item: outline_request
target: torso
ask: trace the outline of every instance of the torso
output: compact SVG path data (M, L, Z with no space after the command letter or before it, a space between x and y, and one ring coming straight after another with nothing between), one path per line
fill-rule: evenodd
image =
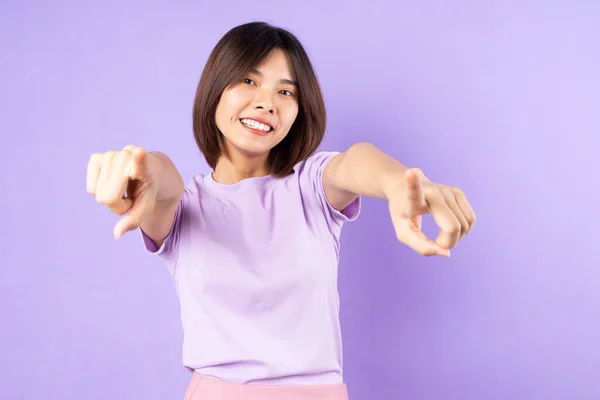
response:
M280 179L269 177L247 179L235 185L220 185L209 176L197 175L188 186L178 213L174 229L167 239L162 253L172 274L180 301L184 336L183 350L184 364L199 374L235 383L296 385L342 383L342 356L337 275L339 235L343 221L357 217L359 210L359 200L346 209L349 217L332 209L324 199L316 167L301 165L296 174Z

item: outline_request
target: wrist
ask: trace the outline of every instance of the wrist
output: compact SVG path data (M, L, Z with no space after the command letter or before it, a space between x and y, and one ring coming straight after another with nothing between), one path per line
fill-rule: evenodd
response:
M148 152L148 160L147 167L148 175L150 183L154 185L158 188L159 186L159 179L158 175L162 168L162 161L160 153L156 152Z
M386 174L382 177L382 191L385 198L388 202L391 198L396 197L398 193L405 190L405 181L404 176L407 168L403 168L403 169L390 172Z
M149 184L155 186L157 194L156 201L179 201L184 192L184 183L181 176L168 156L159 152L150 152L148 155L148 161Z

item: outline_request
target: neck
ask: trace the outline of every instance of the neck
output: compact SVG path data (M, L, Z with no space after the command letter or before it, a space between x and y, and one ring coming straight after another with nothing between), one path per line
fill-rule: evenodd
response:
M262 157L249 158L231 159L225 156L221 156L216 166L212 175L214 180L223 184L234 184L248 178L259 177L269 175L270 173L267 167L266 156Z

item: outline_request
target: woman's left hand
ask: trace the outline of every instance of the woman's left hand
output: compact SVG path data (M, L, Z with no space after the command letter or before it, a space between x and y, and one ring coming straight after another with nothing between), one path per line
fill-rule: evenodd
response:
M455 247L460 240L471 231L475 222L475 215L464 194L460 189L430 182L418 168L408 168L403 175L403 181L396 185L391 185L392 189L388 193L389 208L392 221L398 240L422 255L427 256L439 255L449 257L450 255L449 249ZM434 242L427 237L421 232L423 214L431 214L441 230L438 236Z

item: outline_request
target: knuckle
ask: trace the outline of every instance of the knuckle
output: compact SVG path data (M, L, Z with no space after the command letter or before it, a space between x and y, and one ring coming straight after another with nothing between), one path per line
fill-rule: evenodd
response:
M450 231L451 234L459 234L461 231L462 227L461 223L458 220L454 223L453 223L451 228Z
M100 167L102 164L102 154L98 153L95 153L90 156L88 163L88 171Z
M120 163L124 164L123 165L129 162L133 157L133 152L128 150L124 150L120 152L119 153L118 158Z
M439 189L434 186L435 185L428 184L423 186L423 191L426 197L433 198L431 197L436 197L436 198L442 195Z
M422 256L427 256L429 252L426 249L422 248L414 248L414 251L418 254Z
M123 150L119 151L115 151L112 158L115 159L121 159L127 156L127 155L131 153L127 150Z
M111 171L116 168L118 169L128 161L131 157L131 153L127 151L120 151L116 152L112 152L105 154L105 156L102 164L103 168L111 170Z
M431 257L435 255L436 255L436 251L432 249L427 249L429 250L423 250L420 254L426 257Z
M111 202L109 198L102 192L97 192L95 197L96 201L98 204L109 205Z
M106 205L107 207L111 207L115 204L115 200L113 195L112 197L106 190L97 190L95 198L97 203L99 204Z
M440 190L441 191L445 198L447 198L453 200L455 199L455 194L451 187L444 187L438 190Z
M90 156L90 163L95 163L99 162L102 158L102 154L100 153L95 153Z
M123 207L110 207L110 210L114 213L120 216L124 215L126 214L128 210Z
M123 213L123 209L125 208L122 202L117 199L112 199L105 204L112 212L119 214L119 213Z
M101 164L103 168L105 168L110 165L115 156L116 152L110 151L103 153L101 157L100 164Z

